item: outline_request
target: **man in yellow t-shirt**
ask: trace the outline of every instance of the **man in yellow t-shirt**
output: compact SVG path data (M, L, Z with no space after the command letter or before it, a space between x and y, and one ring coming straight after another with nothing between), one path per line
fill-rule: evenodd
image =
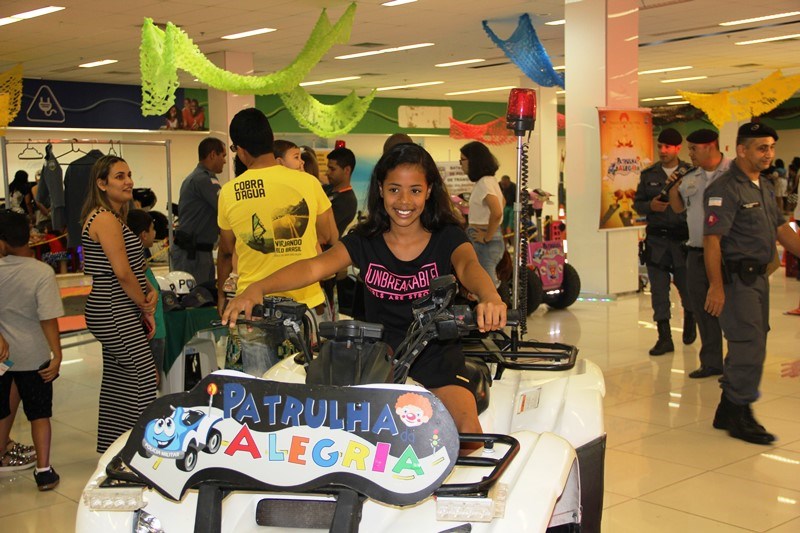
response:
M236 114L230 124L231 149L249 170L223 186L219 194L218 213L218 224L221 230L217 266L217 280L226 280L231 271L233 250L238 254L238 295L251 284L296 261L315 256L317 243L334 243L339 238L335 233L331 204L317 179L306 173L286 168L278 164L273 153L273 134L267 117L258 109L248 108ZM302 289L276 294L289 297L313 309L324 302L324 294L318 282ZM225 292L219 283L218 302L220 314L225 304Z

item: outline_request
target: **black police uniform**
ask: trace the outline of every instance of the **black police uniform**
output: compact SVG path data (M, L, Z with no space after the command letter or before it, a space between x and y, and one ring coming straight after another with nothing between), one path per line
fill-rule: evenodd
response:
M719 320L725 337L728 341L728 354L725 361L721 383L723 395L735 405L749 405L758 399L758 390L766 354L766 343L769 326L769 286L766 271L775 251L777 230L785 221L777 206L773 184L762 176L756 186L734 161L728 171L708 186L705 192L705 235L719 235L722 255L725 302Z
M688 238L688 230L685 213L675 213L669 205L664 212L655 212L651 210L650 201L661 193L666 183L668 177L659 162L642 171L634 202L634 209L641 215L646 215L647 223L645 245L645 261L651 286L651 302L653 309L653 320L659 323L659 339L666 335L672 340L669 332L670 306L670 272L674 278L674 281L681 297L683 307L687 308L688 300L686 292L686 257L684 249L685 243ZM689 168L688 163L678 160L678 168Z

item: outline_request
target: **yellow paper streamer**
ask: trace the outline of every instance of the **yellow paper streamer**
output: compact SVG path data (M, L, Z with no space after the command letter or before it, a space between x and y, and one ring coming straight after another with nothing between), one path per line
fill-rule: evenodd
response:
M19 64L0 74L0 136L4 136L7 128L11 121L15 119L19 112L21 107L22 91L22 65Z
M762 80L748 87L735 91L724 91L714 94L706 94L678 91L678 93L695 107L702 110L719 130L726 122L746 120L753 117L762 115L774 109L793 95L800 87L800 75L784 77L779 69Z

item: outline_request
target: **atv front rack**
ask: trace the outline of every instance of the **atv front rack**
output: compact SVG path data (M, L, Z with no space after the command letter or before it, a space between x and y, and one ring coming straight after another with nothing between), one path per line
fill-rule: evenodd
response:
M519 370L556 371L564 371L574 368L579 350L576 346L562 343L531 341L522 341L517 338L516 331L512 329L512 336L507 335L504 331L493 331L483 335L466 337L461 339L465 356L480 359L487 363L496 363L496 369L494 379L500 379L505 369Z
M221 481L208 481L199 483L194 533L222 533L222 503L225 497L235 491L260 492L266 495L256 506L255 520L258 525L276 527L283 529L296 528L327 529L333 533L358 533L365 496L350 488L334 485L323 486L302 494L333 497L333 500L293 499L284 492L267 489L259 485L234 484ZM437 497L464 497L485 498L497 483L520 449L520 443L511 436L499 434L459 434L461 445L472 443L482 443L486 451L494 450L497 443L509 446L500 457L474 456L462 456L457 459L456 466L492 468L489 473L476 482L443 484L433 493ZM106 478L99 486L103 488L136 487L141 488L149 486L126 466L120 456L116 456L106 467Z
M508 435L496 434L459 434L460 444L469 443L482 443L486 451L494 450L495 443L501 443L509 446L505 453L500 457L472 456L460 456L456 462L456 466L485 467L492 468L492 471L478 482L470 483L443 484L435 492L435 496L486 496L491 488L497 483L504 472L516 456L520 449L518 440Z

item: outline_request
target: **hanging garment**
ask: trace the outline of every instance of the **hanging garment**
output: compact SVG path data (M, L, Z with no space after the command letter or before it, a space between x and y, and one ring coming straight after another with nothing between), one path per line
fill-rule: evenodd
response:
M65 173L64 178L65 211L66 225L68 236L67 247L76 248L81 245L81 229L80 217L83 205L89 190L89 183L91 170L94 163L104 155L100 150L94 149L85 155L70 163Z
M49 206L51 212L52 228L57 231L62 231L66 228L64 190L62 169L58 161L52 151L52 145L48 144L45 149L45 162L43 166L36 199L43 205Z

